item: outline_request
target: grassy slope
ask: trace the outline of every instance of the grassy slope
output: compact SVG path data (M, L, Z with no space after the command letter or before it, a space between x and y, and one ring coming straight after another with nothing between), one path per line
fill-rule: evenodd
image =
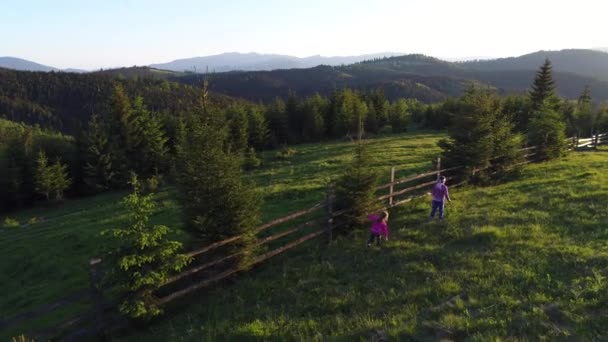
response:
M608 166L608 155L606 151L595 153L575 153L562 160L528 166L521 179L492 187L453 189L454 202L449 208L446 223L425 223L428 207L427 201L415 202L393 211L390 223L392 231L391 240L382 249L364 249L365 232L354 233L354 238L341 238L329 247L313 242L241 276L231 286L219 286L191 300L192 304L144 331L125 338L131 340L205 341L242 339L285 340L365 340L378 329L394 340L436 340L442 337L482 341L505 337L510 340L553 340L570 335L575 340L599 340L608 336L608 244L608 187L603 176Z
M0 260L0 288L4 292L0 299L0 317L7 318L63 297L72 290L88 285L89 278L87 265L90 258L101 255L103 242L98 235L102 230L119 226L124 222L125 212L119 203L125 192L119 192L100 195L92 198L69 201L57 208L36 208L22 211L9 215L23 224L34 218L40 222L15 228L0 228L0 249L2 253ZM263 221L267 221L313 204L324 199L324 190L328 179L337 177L350 157L350 145L346 142L337 143L315 144L296 146L297 154L288 161L273 161L274 151L265 152L265 166L250 175L258 185L264 199ZM414 133L371 140L369 146L376 159L374 164L386 176L391 165L403 165L401 174L410 174L428 170L431 166L431 160L439 153L435 143L441 135L434 133ZM176 229L181 227L179 209L173 190L160 192L157 198L160 205L152 221L156 224L164 224ZM35 324L0 333L0 339L34 328ZM60 320L62 315L82 309L80 306L66 309L53 318L53 322ZM177 232L175 237L184 241L188 240L186 234Z

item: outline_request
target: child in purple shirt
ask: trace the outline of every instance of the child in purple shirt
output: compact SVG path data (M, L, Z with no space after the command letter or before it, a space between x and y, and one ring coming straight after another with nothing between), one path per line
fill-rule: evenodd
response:
M443 220L444 212L444 199L447 199L448 202L452 202L449 196L448 188L445 184L447 177L441 176L436 183L433 188L431 192L433 198L432 203L432 208L429 220L430 222L434 217L438 208L439 212L439 221Z
M380 245L381 235L386 240L388 240L388 228L387 221L389 216L387 211L383 211L378 215L369 215L368 219L373 222L370 231L370 237L367 242L367 247L370 247L372 243L373 243L375 239L378 246Z

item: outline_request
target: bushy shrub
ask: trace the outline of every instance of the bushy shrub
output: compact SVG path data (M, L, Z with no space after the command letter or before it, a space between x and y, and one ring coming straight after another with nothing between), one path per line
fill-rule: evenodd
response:
M257 156L253 147L250 147L245 154L243 161L243 168L246 170L252 170L260 166L262 162L262 160Z
M297 152L297 150L289 147L287 146L283 146L280 151L279 151L275 154L275 158L278 160L285 160L289 159L294 156Z
M145 180L144 193L157 193L161 186L162 186L163 182L164 179L162 175L153 175Z
M20 226L20 224L18 220L12 218L6 217L3 223L3 228L16 228Z

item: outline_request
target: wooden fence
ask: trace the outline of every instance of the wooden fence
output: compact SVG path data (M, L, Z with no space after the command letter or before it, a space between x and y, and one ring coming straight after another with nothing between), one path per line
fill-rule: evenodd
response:
M101 259L92 259L90 263L91 284L89 288L80 289L55 302L4 320L0 320L0 329L11 327L50 314L75 303L87 303L94 308L84 315L79 314L56 325L52 328L28 332L35 337L47 339L59 336L64 340L80 340L88 336L103 336L104 331L113 326L119 326L127 321L110 312L116 307L105 299L100 285L101 271ZM344 210L335 211L334 197L332 188L328 187L326 200L264 224L257 228L256 233L259 237L255 244L259 248L268 247L261 254L254 257L248 266L255 266L317 237L324 235L331 241L333 231L342 225L335 220L348 211ZM157 304L163 305L187 296L198 290L209 286L242 271L235 262L242 252L223 252L221 251L243 237L238 235L186 252L194 261L187 269L171 277L157 293ZM415 197L427 194L423 189L427 189L436 182L439 175L447 175L449 181L457 180L451 174L463 167L441 168L441 161L439 157L435 163L435 170L395 179L396 167L390 168L390 182L377 187L378 200L382 203L381 207L388 209L409 202ZM608 134L599 134L587 139L568 138L569 149L596 147L608 143ZM518 164L526 164L536 160L536 146L521 149L525 152L526 160ZM290 236L295 237L278 246L271 246L272 241L277 241ZM277 230L272 235L260 236L264 232L269 231L273 229ZM295 222L290 228L283 225ZM482 170L474 168L473 173Z
M575 144L577 148L597 148L597 146L608 143L608 133L603 133L605 134L596 134L589 138L581 139L579 139L576 137L573 138L573 144Z

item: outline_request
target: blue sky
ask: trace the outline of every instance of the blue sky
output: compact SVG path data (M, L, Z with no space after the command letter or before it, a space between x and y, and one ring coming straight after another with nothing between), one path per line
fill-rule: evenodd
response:
M312 0L302 1L254 0L212 1L177 0L171 1L145 0L0 0L0 56L15 56L58 67L92 68L138 65L165 62L175 59L229 52L251 52L288 54L302 57L312 55L348 55L381 52L423 53L439 57L498 56L514 56L542 49L585 48L608 46L605 21L608 16L608 5L598 0L515 0L507 1L485 0L350 0Z

